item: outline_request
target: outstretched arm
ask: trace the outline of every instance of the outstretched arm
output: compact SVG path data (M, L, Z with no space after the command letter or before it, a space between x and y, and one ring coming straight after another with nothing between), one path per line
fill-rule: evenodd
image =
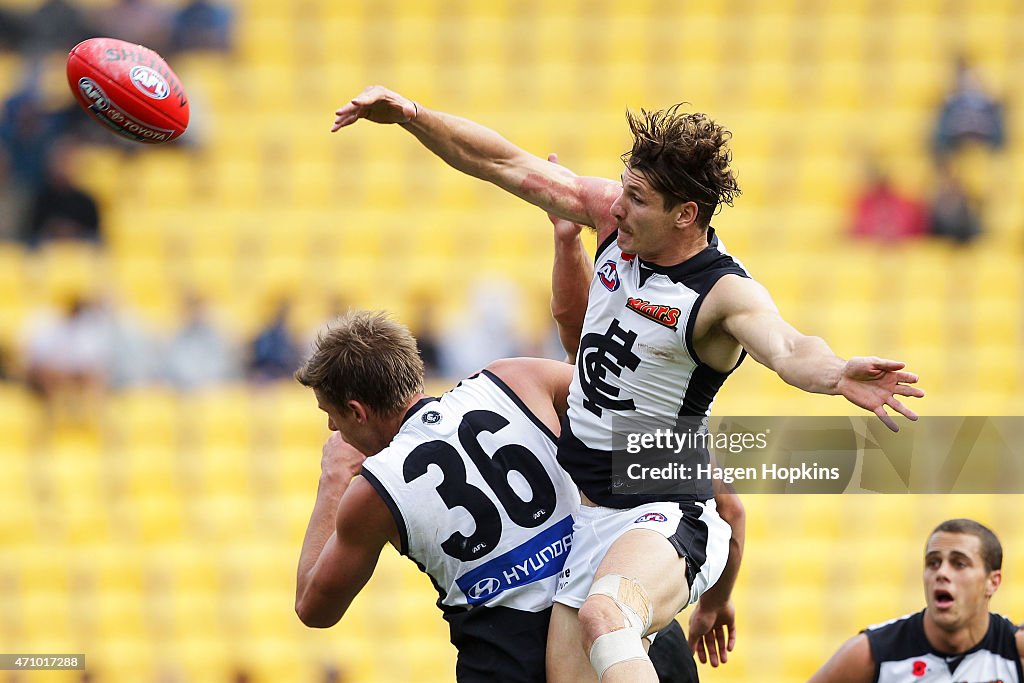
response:
M297 575L296 612L303 623L310 627L325 628L337 623L372 574L383 545L397 537L397 528L389 510L369 483L361 477L354 477L365 457L334 432L324 446L321 479L316 501L301 552Z
M850 639L809 679L808 683L870 683L874 677L875 664L867 637L862 633Z
M900 428L885 411L885 405L914 421L918 416L900 401L897 396L924 397L924 390L910 386L919 380L916 374L904 371L905 363L873 357L855 357L845 361L836 355L823 339L802 334L782 319L773 301L763 286L750 279L726 275L715 285L713 303L723 330L739 342L754 359L773 370L787 383L809 392L843 396L852 403L875 414L894 432Z
M337 110L333 132L364 118L377 123L399 124L417 138L422 144L448 164L459 171L490 182L540 208L572 221L592 226L608 235L614 229L615 221L610 214L610 207L621 191L621 184L612 180L578 176L553 166L543 159L519 148L493 130L463 118L426 108L399 94L380 86L371 86Z

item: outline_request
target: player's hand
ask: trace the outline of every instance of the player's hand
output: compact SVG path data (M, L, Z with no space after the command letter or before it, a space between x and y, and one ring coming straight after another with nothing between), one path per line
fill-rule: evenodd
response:
M730 600L717 609L707 609L700 600L690 616L688 630L688 644L703 665L710 662L712 668L727 662L728 655L734 648L736 639L735 612L734 603Z
M359 473L366 456L346 441L339 432L333 432L323 446L321 464L322 478L330 481L347 484Z
M369 86L356 97L336 111L336 117L332 130L332 133L359 120L365 118L373 122L383 124L408 123L418 115L419 107L411 100L381 86Z
M888 428L895 432L899 432L899 427L886 411L886 405L911 420L917 420L918 415L904 405L896 396L924 397L925 393L922 389L910 386L918 381L918 376L914 373L903 371L906 363L874 357L854 357L847 361L837 386L839 393L852 403L877 415Z
M554 227L554 234L556 242L565 242L570 243L575 242L584 226L562 218L550 213L546 214ZM562 174L569 176L575 176L572 172L560 165L557 154L552 152L547 158L548 161L553 163Z

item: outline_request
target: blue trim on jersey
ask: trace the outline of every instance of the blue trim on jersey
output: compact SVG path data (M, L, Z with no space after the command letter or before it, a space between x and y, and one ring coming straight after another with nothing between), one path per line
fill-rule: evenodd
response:
M402 555L408 555L408 533L405 521L396 502L383 484L364 465L360 473L375 490L390 510L396 524L399 534L400 542L400 546L399 550Z
M477 567L456 579L456 583L465 596L470 606L485 603L507 590L532 583L557 574L562 571L572 543L573 517L568 516L521 545Z
M499 377L489 370L484 369L480 373L489 379L510 398L533 423L536 427L546 435L553 443L557 444L558 438L529 408L521 398Z

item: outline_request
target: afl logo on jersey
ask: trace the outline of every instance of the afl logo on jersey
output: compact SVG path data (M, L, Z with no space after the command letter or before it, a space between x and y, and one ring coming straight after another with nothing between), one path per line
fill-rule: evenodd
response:
M438 411L432 410L428 411L422 415L421 419L424 424L430 425L434 425L439 423L442 419L442 415Z
M619 287L620 283L619 276L617 272L616 262L608 260L597 270L597 276L604 287L609 291L615 292Z
M636 519L634 523L661 522L667 522L668 520L667 516L661 513L655 512L649 512Z
M497 592L501 587L501 583L497 578L489 577L476 582L467 592L467 597L474 601L484 600L492 594Z

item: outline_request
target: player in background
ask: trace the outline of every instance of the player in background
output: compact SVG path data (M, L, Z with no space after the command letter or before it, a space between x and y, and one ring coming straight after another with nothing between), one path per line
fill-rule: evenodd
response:
M573 368L561 362L538 359L509 359L496 362L438 399L423 395L423 367L409 330L380 314L356 312L343 317L319 338L312 355L295 377L312 388L333 432L323 450L321 482L298 564L296 610L305 625L324 628L338 622L372 574L382 547L389 542L428 574L439 593L438 604L450 626L452 643L458 648L457 680L531 682L544 680L546 637L552 598L571 544L572 516L580 504L576 488L555 461L555 442ZM695 665L677 623L659 632L650 656L659 663L660 681L679 683L697 680ZM742 506L736 501L723 501L728 517L742 521Z
M665 625L718 581L729 553L729 528L717 514L709 482L677 494L615 495L612 474L612 424L637 417L672 423L677 416L706 416L721 384L747 353L791 384L806 391L841 396L876 415L892 429L899 429L884 406L916 419L897 397L924 395L902 363L871 357L840 359L821 338L803 335L783 320L767 291L725 252L709 222L720 204L730 204L739 189L729 167L728 132L703 114L683 114L678 108L627 116L634 139L620 181L570 175L516 146L492 130L465 119L426 108L382 86L371 86L337 110L333 131L365 119L381 124L399 124L453 168L490 182L554 215L598 229L597 272L592 285L569 401L568 418L561 433L558 459L580 488L590 541L577 540L567 565L573 576L561 587L551 626L556 650L582 645L577 663L548 670L549 681L575 681L588 660L603 681L649 682L657 679L642 644L643 636Z
M989 602L1001 583L1002 546L994 533L976 521L965 519L943 521L930 535L925 548L923 580L926 602L925 610L868 628L845 643L827 663L811 677L810 683L951 683L955 681L1019 683L1024 680L1024 631L1002 616L989 612Z

